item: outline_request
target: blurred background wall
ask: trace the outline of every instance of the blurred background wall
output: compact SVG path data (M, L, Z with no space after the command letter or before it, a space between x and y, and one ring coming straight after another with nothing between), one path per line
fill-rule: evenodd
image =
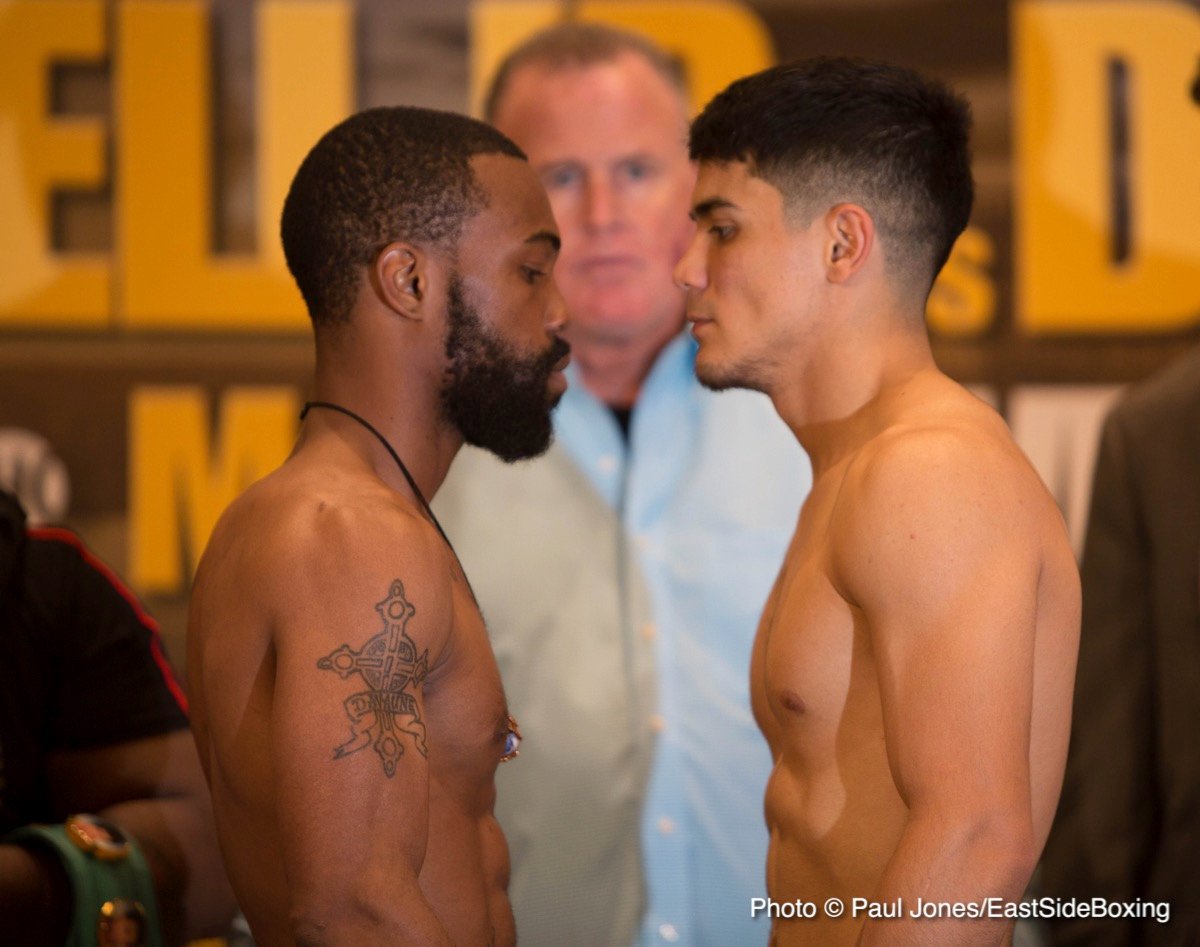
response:
M976 212L931 297L928 322L940 366L1000 408L1060 502L1078 546L1085 522L1098 423L1120 386L1148 375L1200 339L1200 4L1186 0L600 0L357 0L11 0L0 3L0 481L17 489L34 515L73 526L144 595L161 622L173 659L182 666L188 579L214 520L239 490L277 464L290 447L312 364L307 322L277 246L277 215L292 172L318 135L354 109L400 103L472 111L490 68L510 45L540 26L567 15L606 20L645 31L686 61L697 107L733 78L783 59L820 53L880 56L936 74L967 94L975 113Z

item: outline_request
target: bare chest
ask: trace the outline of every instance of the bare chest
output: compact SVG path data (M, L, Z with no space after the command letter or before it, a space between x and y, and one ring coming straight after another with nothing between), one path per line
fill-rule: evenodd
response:
M874 677L867 640L860 613L838 592L833 573L829 535L831 496L818 489L810 498L762 617L755 642L751 671L752 699L755 716L777 759L785 750L806 755L831 751L848 708L861 699L860 692Z
M492 647L481 615L465 584L455 582L454 623L449 643L441 661L429 667L421 683L428 726L439 747L437 766L461 775L467 783L477 781L490 791L494 771L506 751L510 728L507 703Z

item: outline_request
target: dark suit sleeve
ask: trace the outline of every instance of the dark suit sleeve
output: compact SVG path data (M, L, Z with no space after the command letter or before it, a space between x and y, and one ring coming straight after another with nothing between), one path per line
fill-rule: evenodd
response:
M48 666L52 708L45 736L47 750L89 749L158 735L187 728L186 700L163 651L157 625L119 578L72 534L63 529L30 529L26 575L31 601L35 602Z
M1063 793L1043 863L1045 893L1067 898L1129 900L1142 893L1157 821L1154 782L1155 713L1152 680L1154 634L1150 582L1150 550L1130 444L1131 420L1119 407L1106 420L1100 445L1082 567L1083 615L1071 742ZM1134 922L1109 919L1058 920L1052 925L1055 944L1122 944L1135 942Z

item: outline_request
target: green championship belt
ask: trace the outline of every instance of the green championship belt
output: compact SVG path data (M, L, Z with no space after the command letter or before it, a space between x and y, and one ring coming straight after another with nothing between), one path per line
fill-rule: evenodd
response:
M4 838L3 842L52 851L63 866L71 884L74 907L70 930L63 947L112 947L130 945L141 947L163 947L151 874L143 856L132 840L114 824L92 815L73 815L60 825L30 825L17 829Z

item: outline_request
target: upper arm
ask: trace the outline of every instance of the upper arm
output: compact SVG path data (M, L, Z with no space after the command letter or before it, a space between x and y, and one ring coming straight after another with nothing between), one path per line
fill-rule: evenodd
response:
M48 756L47 771L55 812L65 816L74 812L98 812L126 802L159 799L193 799L207 808L207 791L190 731L184 729L161 735L128 740L97 748L57 751Z
M911 811L926 808L948 816L1029 810L1029 761L1037 587L1041 560L1035 528L1037 498L1027 473L1016 458L971 436L944 432L908 433L885 446L848 478L835 525L836 568L850 600L862 611L878 676L887 751L897 788Z
M62 529L31 529L27 557L28 593L37 625L36 631L45 648L51 708L45 740L51 749L69 751L122 744L187 728L186 704L180 687L166 659L156 624L121 580L74 535Z
M451 594L443 550L429 541L429 530L401 521L395 530L331 512L303 542L305 551L296 558L293 575L273 576L286 592L272 630L276 658L271 719L271 746L278 825L289 886L296 903L312 897L334 898L352 882L364 891L373 881L385 886L416 880L423 862L428 832L428 756L435 741L425 728L424 679L446 645L451 613Z

